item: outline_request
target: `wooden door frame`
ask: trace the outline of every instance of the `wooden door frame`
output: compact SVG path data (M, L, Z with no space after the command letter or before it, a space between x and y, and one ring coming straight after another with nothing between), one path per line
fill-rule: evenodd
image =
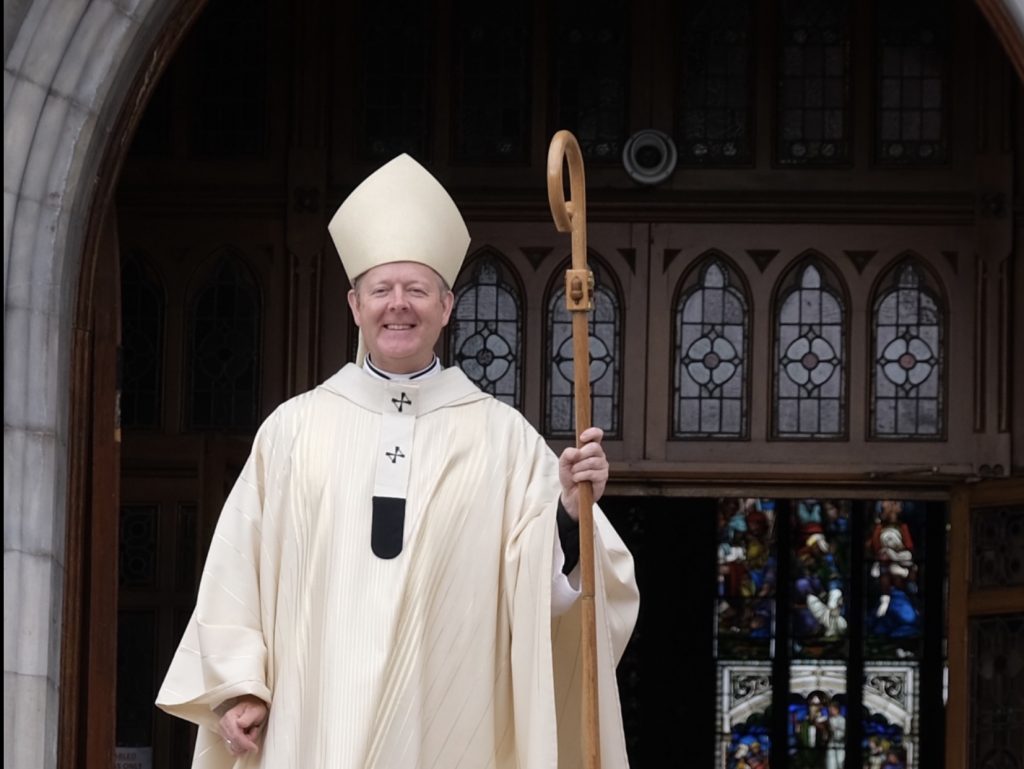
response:
M68 461L68 494L60 658L57 767L109 769L113 765L116 723L117 547L120 485L117 345L101 344L101 337L118 339L120 318L119 271L113 198L128 147L159 79L203 8L207 0L174 0L178 8L169 11L150 51L125 94L100 163L86 224L72 333Z
M1024 476L1005 479L984 481L970 486L962 484L953 489L950 502L948 629L948 655L949 673L946 715L946 769L959 769L970 765L970 661L969 630L971 618L1004 613L1024 613L1024 592L1019 588L989 588L976 590L971 588L971 512L979 508L1024 503Z

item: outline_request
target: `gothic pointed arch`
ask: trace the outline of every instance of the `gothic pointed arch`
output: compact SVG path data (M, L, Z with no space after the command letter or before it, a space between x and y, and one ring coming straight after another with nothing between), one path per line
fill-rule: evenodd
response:
M624 304L622 287L608 263L596 252L588 249L588 264L595 278L594 307L588 317L589 330L590 380L592 404L592 424L603 429L607 438L617 438L621 436L622 342L624 335ZM571 313L566 309L564 275L572 261L567 257L552 274L544 294L545 322L545 360L548 366L544 379L545 404L543 425L545 434L551 437L572 437L574 433L573 347Z
M872 289L869 333L871 378L868 435L873 439L943 440L946 433L946 359L948 304L941 280L920 255L908 250L896 258L879 276Z
M481 389L518 410L522 407L524 360L524 320L526 312L525 294L520 278L509 260L496 247L484 246L470 256L454 289L455 299L447 334L448 361L459 367Z
M255 429L259 419L259 382L262 321L262 298L259 282L242 252L231 246L222 246L211 253L190 281L186 304L185 428L189 430L217 429L246 431Z
M701 255L681 278L676 287L673 303L673 339L672 348L673 392L671 438L744 439L749 435L749 381L751 294L745 278L734 262L720 250L712 249Z
M820 252L809 250L802 254L781 275L774 288L771 308L774 370L772 384L771 435L775 438L798 439L845 439L848 433L849 319L849 292L839 270Z

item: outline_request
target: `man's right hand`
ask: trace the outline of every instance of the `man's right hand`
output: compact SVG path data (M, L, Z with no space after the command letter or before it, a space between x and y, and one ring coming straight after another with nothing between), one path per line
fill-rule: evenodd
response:
M238 757L258 750L263 728L268 714L267 704L261 699L252 695L244 695L236 700L223 715L218 723L218 729L232 755Z

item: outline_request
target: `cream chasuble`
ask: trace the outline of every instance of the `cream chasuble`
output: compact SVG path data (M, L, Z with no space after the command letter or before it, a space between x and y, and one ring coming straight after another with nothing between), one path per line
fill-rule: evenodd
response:
M376 380L351 364L319 387L282 404L259 429L252 452L221 513L204 569L197 605L157 699L162 710L200 724L194 766L215 769L235 766L274 769L513 769L579 767L579 604L555 620L551 615L551 580L559 483L555 456L522 415L479 390L456 368L417 382ZM614 669L635 623L638 601L631 556L604 516L595 507L598 641L603 767L627 766ZM260 752L235 761L216 732L216 705L245 693L271 703ZM402 512L399 551L378 556L373 546L374 497L405 501L387 505Z

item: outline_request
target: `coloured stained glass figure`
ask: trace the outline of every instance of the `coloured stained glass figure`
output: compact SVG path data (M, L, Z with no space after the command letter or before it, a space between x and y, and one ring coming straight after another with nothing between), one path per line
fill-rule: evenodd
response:
M917 591L917 568L914 562L914 542L908 525L902 520L903 504L897 500L886 500L876 503L876 519L869 542L870 552L873 559L869 574L876 582L879 592L879 601L874 613L877 620L875 624L878 631L896 637L915 634L918 615L910 596Z

